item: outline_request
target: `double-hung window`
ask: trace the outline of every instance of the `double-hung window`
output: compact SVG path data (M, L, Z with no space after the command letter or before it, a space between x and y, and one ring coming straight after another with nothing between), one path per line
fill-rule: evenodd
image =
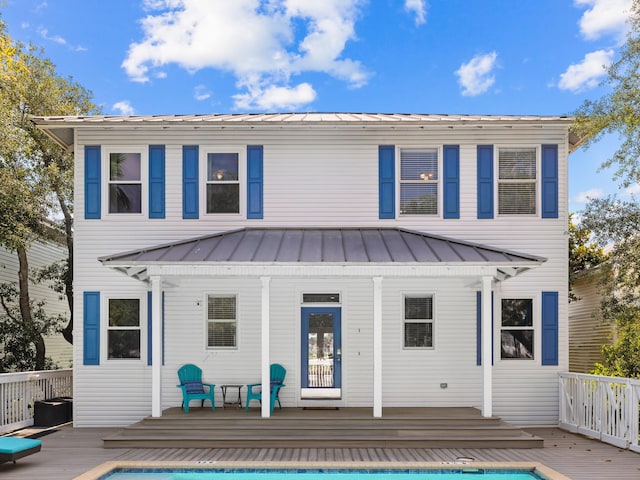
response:
M126 214L142 213L142 159L140 153L114 152L110 152L108 158L109 178L108 182L109 208L109 213Z
M234 295L208 295L207 300L207 348L237 348L237 297Z
M533 299L502 299L501 306L501 359L534 359L534 337L533 314Z
M438 215L439 187L438 148L433 148L400 149L400 214L407 215Z
M240 213L240 192L239 169L239 158L238 153L208 153L206 160L207 175L206 186L206 212L211 214Z
M404 319L403 323L404 329L404 348L410 349L417 348L433 348L433 328L434 320L433 295L404 295Z
M108 359L141 359L141 303L139 298L110 298L108 301L108 328L107 341Z
M537 148L498 148L498 213L502 215L535 215L537 202Z

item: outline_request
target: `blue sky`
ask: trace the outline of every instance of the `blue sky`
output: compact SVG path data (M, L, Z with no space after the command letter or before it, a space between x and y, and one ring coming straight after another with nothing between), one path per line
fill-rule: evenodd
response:
M599 83L605 76L604 66L613 61L626 36L629 0L45 0L6 0L0 12L12 38L43 47L61 75L70 76L92 91L104 114L168 114L300 111L410 112L421 113L563 115L572 113L585 99L596 99L608 90ZM618 142L610 136L588 150L575 152L570 159L570 210L580 211L587 196L598 196L619 191L609 172L598 172L598 165L610 156Z

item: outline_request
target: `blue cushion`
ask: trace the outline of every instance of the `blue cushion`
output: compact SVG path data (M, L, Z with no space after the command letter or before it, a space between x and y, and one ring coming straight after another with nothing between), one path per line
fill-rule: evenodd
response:
M272 391L274 386L281 386L282 384L282 382L280 381L271 381L270 384L270 391Z
M188 394L201 393L205 393L204 388L202 382L197 381L193 381L191 382L186 382L182 385L186 387L186 391Z
M0 453L7 454L13 454L36 447L42 445L40 440L12 437L0 437Z

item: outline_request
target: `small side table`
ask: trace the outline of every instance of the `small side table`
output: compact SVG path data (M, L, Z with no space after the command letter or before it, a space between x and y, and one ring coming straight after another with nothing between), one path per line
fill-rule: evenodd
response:
M240 408L242 407L241 394L241 390L244 385L238 384L225 384L220 386L222 392L223 400L223 407L226 407L228 405L235 405ZM237 398L233 400L233 398L228 401L226 400L227 394L227 388L237 389Z

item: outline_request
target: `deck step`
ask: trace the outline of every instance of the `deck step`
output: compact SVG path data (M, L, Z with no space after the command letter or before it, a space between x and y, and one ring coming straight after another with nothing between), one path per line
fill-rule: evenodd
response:
M188 415L177 409L171 409L158 418L148 418L122 429L119 433L102 439L105 448L367 448L542 448L543 440L507 423L496 417L482 418L475 409L443 409L440 413L432 409L408 409L404 411L392 411L381 418L373 418L369 409L349 409L345 412L301 411L297 409L286 409L275 412L271 418L261 418L257 411L218 409L214 412L209 409L194 409Z

